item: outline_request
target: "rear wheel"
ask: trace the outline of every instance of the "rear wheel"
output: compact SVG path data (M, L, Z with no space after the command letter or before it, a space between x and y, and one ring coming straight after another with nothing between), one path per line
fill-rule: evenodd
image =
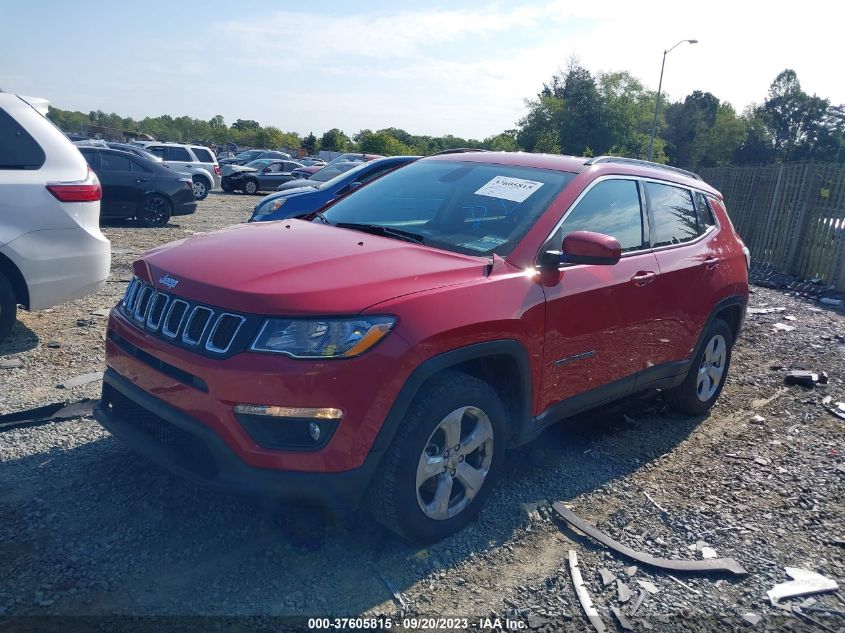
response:
M15 324L17 307L17 302L15 294L11 284L7 278L0 272L0 344L6 339Z
M733 343L733 332L726 322L720 319L715 319L708 328L704 338L704 344L694 358L688 374L683 383L677 387L666 391L666 401L675 409L682 412L695 415L706 413L715 403L721 392L728 374Z
M258 192L258 183L253 179L248 179L242 184L242 189L245 194L253 195Z
M193 182L192 186L195 199L198 200L204 200L208 195L210 188L210 184L205 177L198 176L194 176L192 180Z
M169 201L163 196L159 194L151 194L144 198L141 209L136 216L137 220L145 227L162 227L167 224L171 216L171 206Z
M460 530L479 514L503 461L508 432L506 413L495 391L484 381L462 373L447 371L426 384L411 404L408 413L374 476L368 495L370 508L376 519L404 538L421 543L437 541Z

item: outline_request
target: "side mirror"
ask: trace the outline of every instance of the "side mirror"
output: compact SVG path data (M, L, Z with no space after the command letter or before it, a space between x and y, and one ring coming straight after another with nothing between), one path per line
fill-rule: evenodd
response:
M605 234L587 231L576 231L567 235L562 242L561 255L561 262L575 264L615 265L621 257L621 245L617 239Z
M552 251L547 251L541 255L540 265L544 268L552 268L556 269L562 264L615 265L621 257L621 246L618 240L605 234L587 231L576 231L567 235L563 240L560 252Z

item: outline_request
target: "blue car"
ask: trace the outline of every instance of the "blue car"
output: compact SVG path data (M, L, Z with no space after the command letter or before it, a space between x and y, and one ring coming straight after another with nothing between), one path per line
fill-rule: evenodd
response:
M315 182L310 185L274 193L263 198L255 207L250 221L269 221L304 216L319 209L329 202L344 195L384 174L416 160L420 156L395 156L365 162L325 182Z

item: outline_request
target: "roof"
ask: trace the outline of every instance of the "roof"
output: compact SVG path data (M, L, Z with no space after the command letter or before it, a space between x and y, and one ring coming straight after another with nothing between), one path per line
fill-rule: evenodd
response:
M659 164L646 161L634 160L615 161L604 157L600 160L585 157L519 152L473 152L469 153L437 155L427 157L422 160L438 160L489 163L554 170L579 174L588 170L597 175L624 175L637 176L672 182L705 191L721 198L720 193L705 182L696 178L694 174Z

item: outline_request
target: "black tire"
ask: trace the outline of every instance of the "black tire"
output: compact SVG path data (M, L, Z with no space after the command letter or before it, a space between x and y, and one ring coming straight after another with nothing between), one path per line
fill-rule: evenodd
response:
M169 200L161 194L148 194L141 203L141 208L136 215L138 222L145 227L156 228L165 226L168 222L171 216L172 209Z
M680 412L693 415L701 415L710 410L721 393L728 375L733 343L733 332L725 321L717 318L713 320L703 338L703 344L693 359L687 376L680 385L665 392L666 401L673 408ZM717 351L720 337L724 345L724 354L719 362L708 363L706 357L711 344ZM717 383L713 378L708 368L716 370L721 369ZM706 375L704 379L708 385L706 389L699 376L703 370Z
M211 184L205 177L199 176L194 176L192 179L194 196L196 200L200 201L206 198L211 188Z
M17 299L11 284L7 278L0 272L0 343L3 343L10 333L16 321L17 303Z
M475 377L455 371L446 371L427 382L414 399L398 431L375 473L368 491L367 499L370 510L378 521L404 538L419 543L431 543L442 539L460 530L477 517L491 490L503 463L509 432L506 412L495 391L485 382ZM486 444L465 456L454 450L450 460L461 459L457 465L445 460L445 450L434 450L441 427L448 417L466 407L472 407L458 417L461 440L466 439L463 430L481 429L482 423L477 411L482 411L490 425L484 424L485 431L492 439L492 448ZM446 512L456 511L456 515L446 518L433 518L423 509L424 497L433 488L439 491L441 477L450 480ZM432 459L443 460L444 471L426 480L422 487L418 486L418 471L425 453ZM487 470L474 495L467 499L468 490L455 470L469 466L475 474L485 471L484 462ZM442 445L447 443L443 434Z
M223 181L222 183L221 181L221 188L223 192L229 193L234 191L234 189L231 184L227 181Z
M258 182L254 179L246 179L242 185L242 190L245 194L252 195L256 194L259 190L259 186Z

